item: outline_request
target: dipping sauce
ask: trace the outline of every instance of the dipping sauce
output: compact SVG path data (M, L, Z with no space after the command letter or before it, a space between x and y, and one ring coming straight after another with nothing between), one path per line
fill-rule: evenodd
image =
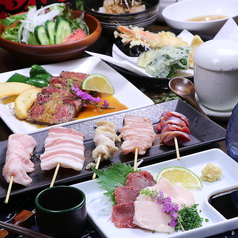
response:
M206 16L202 16L189 19L186 21L210 21L222 19L227 18L227 16L217 15L208 15Z
M234 218L238 216L238 206L237 202L238 194L238 189L236 188L216 194L212 195L208 200L211 205L220 213L227 219L229 219Z
M104 114L115 112L127 109L129 108L125 106L126 105L120 103L116 98L111 95L107 96L101 95L99 95L102 100L107 100L105 101L109 102L109 106L114 107L111 109L101 109L98 107L94 106L90 106L90 105L82 109L79 113L79 114L76 119L81 119L90 117L97 116Z
M114 108L104 109L102 109L99 107L87 105L86 107L82 108L75 120L78 120L90 117L98 116L109 113L121 111L127 109L128 109L128 107L121 103L112 95L108 95L106 96L102 94L98 94L98 96L103 100L105 100L110 104L108 105ZM40 125L34 124L37 125L37 128L40 129L48 126L43 125Z

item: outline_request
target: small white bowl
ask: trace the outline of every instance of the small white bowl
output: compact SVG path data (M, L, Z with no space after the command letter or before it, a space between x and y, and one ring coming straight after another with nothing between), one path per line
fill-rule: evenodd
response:
M164 19L164 17L162 15L162 11L167 7L172 4L176 3L180 1L184 1L182 0L160 0L159 2L159 6L158 15L156 20L159 22L165 22Z
M165 8L162 12L164 19L168 26L172 28L181 30L186 29L190 31L202 32L204 34L215 35L229 18L233 18L238 23L238 1L234 0L186 0L179 2L175 3ZM216 20L206 21L188 21L191 19L199 17L208 16L214 16L212 15L221 16L225 16L225 18Z

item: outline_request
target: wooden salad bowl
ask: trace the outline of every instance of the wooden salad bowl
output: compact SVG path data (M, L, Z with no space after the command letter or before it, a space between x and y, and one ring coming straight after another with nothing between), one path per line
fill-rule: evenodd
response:
M49 45L35 45L19 43L13 42L0 37L0 47L6 50L12 54L20 64L29 66L33 64L45 64L65 61L74 59L79 57L83 54L85 49L92 45L97 41L101 34L102 30L100 22L94 17L88 14L85 14L85 21L88 26L90 31L90 35L89 35L84 38L70 43ZM72 11L74 18L80 17L81 13L80 11ZM0 36L4 29L3 25L0 22Z

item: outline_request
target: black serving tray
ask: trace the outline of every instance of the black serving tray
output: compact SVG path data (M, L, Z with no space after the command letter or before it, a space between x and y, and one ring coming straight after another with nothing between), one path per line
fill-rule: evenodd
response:
M90 154L95 147L93 140L93 137L95 129L95 122L101 120L107 120L113 122L120 129L123 125L123 119L126 114L131 114L141 116L146 116L150 118L154 126L159 122L162 113L169 110L176 111L184 114L189 119L191 134L191 141L180 145L180 151L188 150L222 140L225 138L225 129L198 112L189 105L179 99L162 103L112 115L110 115L99 118L76 123L65 127L74 129L80 131L86 135L84 144L86 148L85 153L86 160L83 168L80 172L70 169L60 168L57 177L55 184L70 184L89 179L91 179L93 171L84 169L89 162L93 162ZM31 134L34 137L38 144L34 152L33 161L35 165L35 171L28 175L33 179L32 183L26 187L17 184L13 184L11 192L11 196L18 194L41 189L49 186L54 173L54 169L47 171L42 171L40 167L40 156L44 151L44 142L48 134L48 130ZM169 147L164 145L159 144L160 135L158 132L153 146L147 150L146 154L138 157L138 160L142 160L151 163L160 161L164 156L175 154L175 150L174 146ZM133 164L134 154L132 153L125 155L120 151L120 144L118 141L117 145L119 149L110 161L103 161L100 165L100 169L109 167L110 163L117 163L120 161L126 163ZM2 171L5 161L5 157L7 146L7 141L0 142L0 170ZM0 198L5 197L8 189L8 184L2 175L0 175Z

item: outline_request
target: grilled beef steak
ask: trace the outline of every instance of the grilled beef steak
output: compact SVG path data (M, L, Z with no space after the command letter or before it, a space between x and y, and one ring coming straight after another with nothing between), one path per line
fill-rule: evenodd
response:
M70 80L70 84L76 87L80 87L82 80L88 76L87 74L64 71L57 77L52 77L48 86L42 88L42 92L38 94L34 104L28 112L28 116L26 120L29 122L38 124L49 125L54 125L74 120L74 119L78 114L82 107L82 100L74 97L74 96L70 91L69 78Z

